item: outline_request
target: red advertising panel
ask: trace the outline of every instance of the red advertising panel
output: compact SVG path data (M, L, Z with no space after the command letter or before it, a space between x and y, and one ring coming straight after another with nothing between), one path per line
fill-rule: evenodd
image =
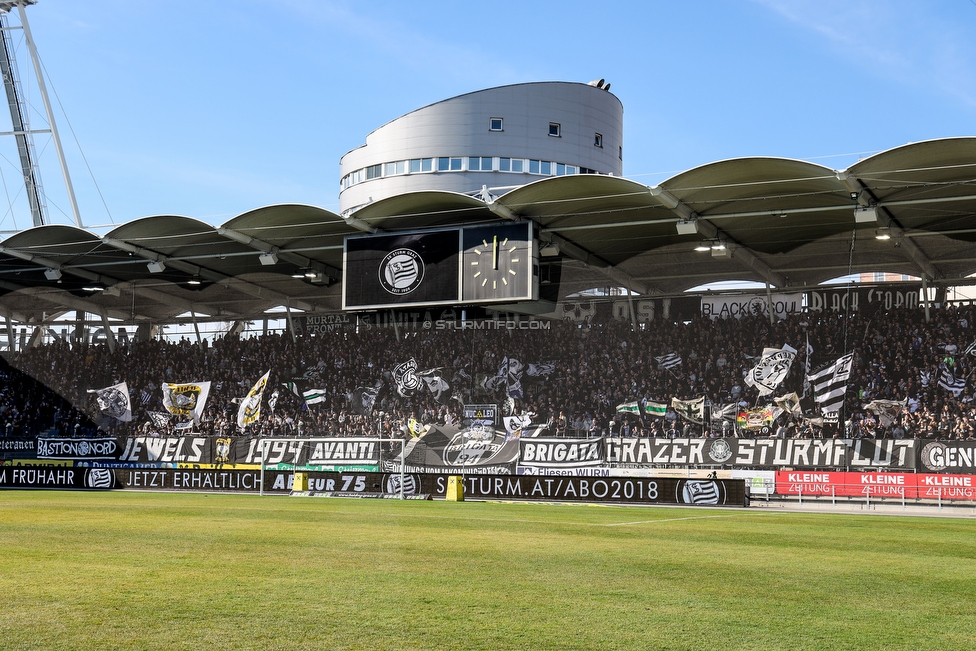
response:
M856 497L901 498L903 494L906 499L939 499L976 501L976 477L968 475L881 473L791 471L787 472L776 472L776 493L784 495Z

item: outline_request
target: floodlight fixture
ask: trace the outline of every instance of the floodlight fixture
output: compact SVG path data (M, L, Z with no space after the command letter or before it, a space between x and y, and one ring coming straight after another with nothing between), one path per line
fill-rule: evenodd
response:
M259 255L259 260L262 265L269 266L277 264L278 260L278 257L274 251L269 251Z
M877 230L875 236L876 240L887 240L891 239L890 228L884 227Z
M680 220L676 222L677 235L693 235L698 233L698 223L694 220Z
M53 268L49 268L44 271L45 277L49 280L53 281L60 280L62 276L62 272L58 269Z
M540 256L545 257L555 257L559 255L560 251L558 244L554 243L548 243L540 249Z
M710 243L706 240L702 240L694 249L695 251L700 252L706 252L710 251L711 247Z
M201 284L202 280L200 274L194 274L187 282L188 285L192 285L196 286Z
M855 208L854 216L855 218L855 223L874 223L878 221L877 207L875 206L862 207Z
M150 261L147 266L150 273L160 273L164 271L166 267L164 262L159 260Z
M300 268L294 271L291 275L292 278L299 279L304 279L306 276L306 269Z

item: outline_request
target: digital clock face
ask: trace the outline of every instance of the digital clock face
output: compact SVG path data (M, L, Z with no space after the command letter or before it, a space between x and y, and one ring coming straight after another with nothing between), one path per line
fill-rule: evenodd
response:
M533 250L530 223L518 222L476 227L465 227L463 231L462 278L462 301L532 300L533 274Z

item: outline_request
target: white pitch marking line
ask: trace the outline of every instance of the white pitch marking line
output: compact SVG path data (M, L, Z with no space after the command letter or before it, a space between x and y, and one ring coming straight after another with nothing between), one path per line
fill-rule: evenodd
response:
M603 524L598 526L604 526L608 527L657 523L691 520L715 518L725 518L734 517L739 514L727 514L725 515L697 516L692 516L680 518L658 519L641 521L614 523Z

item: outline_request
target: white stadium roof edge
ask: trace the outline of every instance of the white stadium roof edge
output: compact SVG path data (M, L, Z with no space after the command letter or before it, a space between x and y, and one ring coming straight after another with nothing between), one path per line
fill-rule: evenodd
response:
M487 201L464 194L428 191L403 194L369 204L345 218L314 206L285 204L254 209L215 227L193 218L166 215L146 217L118 226L102 237L74 226L44 225L21 231L0 242L0 309L17 321L40 323L58 313L75 309L134 322L159 323L189 311L227 320L256 318L266 309L280 305L311 313L339 312L343 242L346 236L508 220L532 220L543 245L559 256L539 258L542 265L560 264L559 298L590 288L620 286L642 295L676 295L694 286L725 280L752 280L795 291L850 273L884 272L922 276L937 284L966 284L965 276L976 273L976 136L922 141L881 152L839 172L810 162L772 157L737 158L699 166L651 187L624 178L600 175L559 176L534 182ZM891 235L889 240L877 240L878 230ZM693 250L704 242L711 253Z

